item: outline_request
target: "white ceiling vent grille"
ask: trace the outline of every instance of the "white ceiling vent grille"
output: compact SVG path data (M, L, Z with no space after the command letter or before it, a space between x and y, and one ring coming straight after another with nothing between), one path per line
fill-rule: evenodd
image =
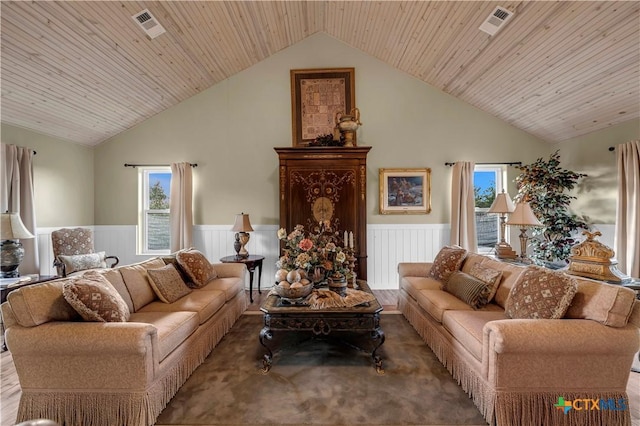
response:
M135 22L143 29L150 39L152 39L166 32L165 30L155 17L154 17L148 9L146 9L132 16Z
M479 28L482 31L490 35L495 35L506 23L513 15L513 13L505 8L498 6L488 17Z

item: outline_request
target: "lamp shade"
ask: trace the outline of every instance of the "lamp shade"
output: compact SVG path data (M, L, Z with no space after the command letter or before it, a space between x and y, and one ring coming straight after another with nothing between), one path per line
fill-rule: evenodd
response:
M508 225L512 225L524 227L528 227L543 226L543 225L538 219L533 212L529 203L527 202L520 202L516 204L515 209L509 216L507 223Z
M510 213L514 211L515 207L512 201L507 193L503 190L501 193L497 194L493 202L488 211L488 213Z
M12 212L1 213L0 224L0 240L5 240L26 239L35 238L35 236L29 232L24 225L20 217L19 213Z
M254 231L250 223L249 216L250 215L242 213L236 215L235 222L231 230L235 232L250 232Z

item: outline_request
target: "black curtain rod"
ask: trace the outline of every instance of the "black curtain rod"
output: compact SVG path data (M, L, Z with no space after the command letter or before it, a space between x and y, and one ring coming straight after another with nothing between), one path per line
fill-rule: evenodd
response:
M608 151L615 151L615 147L612 146L608 148Z
M130 167L134 168L139 167L164 167L171 166L168 164L132 164L126 163L125 162L124 167ZM189 163L191 167L196 167L199 165L196 163Z
M523 162L492 162L490 163L474 163L477 165L502 165L517 166L521 166ZM452 166L456 163L449 162L446 162L445 165L448 166Z

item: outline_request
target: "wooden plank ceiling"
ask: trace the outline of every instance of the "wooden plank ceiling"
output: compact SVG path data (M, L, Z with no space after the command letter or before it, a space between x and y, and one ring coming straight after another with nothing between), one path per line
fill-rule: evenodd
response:
M1 57L2 121L49 135L93 146L200 92L222 80L319 31L324 32L423 81L547 141L556 142L585 134L640 116L640 2L585 2L505 1L501 2L407 1L200 1L106 1L17 2L1 1ZM514 18L493 38L477 29L497 5L515 12ZM150 42L130 17L147 7L168 31Z

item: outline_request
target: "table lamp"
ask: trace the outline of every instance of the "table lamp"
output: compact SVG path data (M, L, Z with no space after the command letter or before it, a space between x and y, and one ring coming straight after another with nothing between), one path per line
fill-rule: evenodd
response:
M488 211L488 213L495 213L500 214L500 240L495 247L497 257L503 259L516 259L516 253L509 244L505 241L506 214L514 211L515 207L508 194L503 190L501 193L497 194L493 202Z
M520 235L519 235L521 247L521 251L519 260L524 263L531 263L531 261L528 257L526 252L528 239L527 232L527 227L538 227L543 225L537 218L533 212L529 203L527 202L520 202L516 204L515 209L509 216L507 223L510 226L516 226L520 228Z
M35 238L35 236L28 231L21 220L19 213L11 212L1 213L0 222L0 278L14 278L20 276L18 269L21 262L23 260L25 251L22 244L17 240Z
M254 231L250 223L249 216L250 215L242 213L236 215L235 222L231 230L236 232L235 237L234 248L236 252L236 257L241 258L247 258L249 254L245 247L249 241L250 237L248 233Z

